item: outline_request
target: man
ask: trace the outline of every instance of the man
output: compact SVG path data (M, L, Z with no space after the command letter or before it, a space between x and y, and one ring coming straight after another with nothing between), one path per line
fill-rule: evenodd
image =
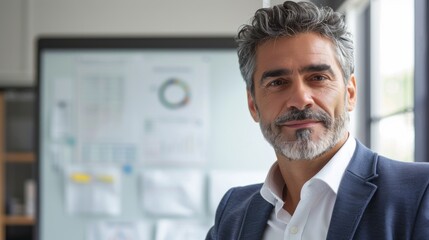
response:
M240 70L246 82L249 110L254 120L259 123L264 136L275 150L277 160L270 170L264 183L231 189L223 197L216 213L215 225L210 229L206 239L228 240L233 239L264 239L268 240L287 239L429 239L429 164L405 163L391 160L376 154L351 137L348 132L349 112L353 110L356 102L356 80L354 75L353 44L344 22L344 17L328 8L319 8L312 3L304 2L295 3L288 1L281 5L257 11L250 25L243 26L237 37Z

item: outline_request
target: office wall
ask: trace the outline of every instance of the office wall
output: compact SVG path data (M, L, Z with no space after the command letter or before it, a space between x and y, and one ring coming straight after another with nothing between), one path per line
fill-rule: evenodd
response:
M0 3L0 78L0 84L6 84L10 82L19 83L31 81L28 69L29 65L28 60L30 51L28 37L26 36L27 32L27 23L25 11L26 8L24 0L8 1L1 0Z
M262 6L262 0L218 0L214 1L204 0L183 0L179 1L169 0L126 0L116 1L94 0L19 0L9 1L1 0L0 5L0 32L2 36L0 40L0 84L34 84L33 76L34 70L34 39L41 35L104 35L175 36L210 35L234 35L241 24L247 22L257 8Z
M234 34L239 26L248 20L253 12L262 5L260 0L239 0L235 1L223 0L212 1L190 0L175 1L169 0L150 1L146 0L104 1L105 0L75 1L36 0L32 7L34 14L34 27L35 33L45 33L54 34L58 33L79 34L137 34L190 35L207 34L212 35L223 34Z

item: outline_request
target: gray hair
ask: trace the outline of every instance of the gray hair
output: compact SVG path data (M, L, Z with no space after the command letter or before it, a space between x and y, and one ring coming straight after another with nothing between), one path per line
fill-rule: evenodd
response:
M274 6L271 8L264 8L257 10L250 24L243 25L238 33L236 38L240 70L243 77L246 83L247 88L254 96L254 86L253 77L256 65L256 51L258 46L266 41L280 37L289 37L300 33L313 32L329 39L333 42L337 53L337 59L342 69L345 85L354 71L353 42L346 26L344 16L328 7L318 7L314 4L310 2L297 2L287 1L282 4Z

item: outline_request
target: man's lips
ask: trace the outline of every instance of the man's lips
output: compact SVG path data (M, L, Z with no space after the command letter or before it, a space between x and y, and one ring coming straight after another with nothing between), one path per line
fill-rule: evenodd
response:
M302 120L288 121L282 124L282 126L285 126L291 128L308 128L320 123L322 123L322 121L310 119L306 119L308 120Z

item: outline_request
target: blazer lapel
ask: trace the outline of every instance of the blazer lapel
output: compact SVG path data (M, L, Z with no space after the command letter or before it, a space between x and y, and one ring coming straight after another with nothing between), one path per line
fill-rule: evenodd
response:
M262 239L263 234L268 220L271 213L273 209L273 206L261 197L258 191L251 200L246 210L238 238L240 240L258 240Z
M341 181L328 232L327 239L352 239L354 235L358 225L367 206L375 192L376 192L377 186L368 181L377 177L376 169L378 157L375 153L366 148L357 141L356 151Z

